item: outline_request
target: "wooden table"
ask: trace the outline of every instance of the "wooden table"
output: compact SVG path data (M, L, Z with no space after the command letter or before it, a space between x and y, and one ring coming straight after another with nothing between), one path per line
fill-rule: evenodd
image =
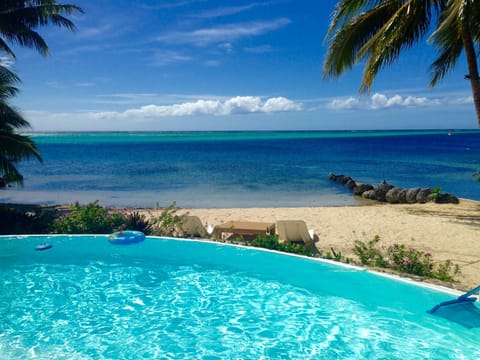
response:
M270 235L275 233L275 223L258 222L238 221L229 221L225 223L217 226L216 225L213 234L213 238L218 238L225 239L226 236L232 235L248 236L250 237L260 235Z

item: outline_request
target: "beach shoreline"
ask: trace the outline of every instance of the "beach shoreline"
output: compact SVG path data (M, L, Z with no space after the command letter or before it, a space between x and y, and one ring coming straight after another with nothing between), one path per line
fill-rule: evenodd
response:
M315 245L322 254L334 251L345 257L356 258L352 251L356 239L366 243L377 235L381 238L378 245L384 248L394 244L402 244L408 247L432 254L433 262L443 262L449 260L460 267L461 274L457 275L455 282L443 285L457 290L466 291L480 284L480 201L461 199L459 204L439 204L431 202L424 204L391 204L368 201L362 202L358 205L338 206L263 208L176 208L176 215L191 215L198 216L204 225L216 226L229 221L246 221L275 223L279 220L303 220L309 229L313 229L318 238ZM47 205L3 204L24 211L37 208L68 210L69 205ZM157 217L165 208L124 208L129 212L137 211L150 217ZM434 280L425 280L436 284Z
M466 199L461 199L459 204L438 204L434 203L418 204L399 204L367 203L362 205L289 208L212 208L208 209L182 208L177 210L178 215L186 214L198 216L204 224L214 226L229 221L275 222L279 220L304 220L308 228L314 230L319 239L315 246L324 254L333 250L347 257L355 257L352 251L355 240L367 242L378 235L381 239L379 245L385 248L394 244L403 244L408 248L413 248L432 254L433 261L450 261L459 265L461 273L455 277L457 281L447 286L464 291L476 286L480 283L480 202ZM143 209L142 212L155 216L160 213L161 209Z

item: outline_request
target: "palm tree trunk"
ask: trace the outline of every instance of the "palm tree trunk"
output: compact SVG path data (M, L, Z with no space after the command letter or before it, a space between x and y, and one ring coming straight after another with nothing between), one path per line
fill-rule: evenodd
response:
M474 45L471 35L470 31L467 29L463 29L462 36L463 43L464 47L469 71L470 81L474 103L477 116L478 127L480 128L480 81L476 56Z

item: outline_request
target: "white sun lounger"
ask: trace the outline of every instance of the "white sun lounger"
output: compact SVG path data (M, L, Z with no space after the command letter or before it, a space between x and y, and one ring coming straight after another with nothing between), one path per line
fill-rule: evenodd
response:
M314 242L315 236L313 229L309 230L306 224L303 220L278 220L276 228L280 243L289 243L293 242L297 243L302 242L305 244L310 244Z

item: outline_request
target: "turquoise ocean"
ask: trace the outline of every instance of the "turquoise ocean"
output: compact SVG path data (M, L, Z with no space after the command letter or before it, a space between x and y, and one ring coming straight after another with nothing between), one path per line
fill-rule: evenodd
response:
M102 132L80 133L29 133L37 144L44 160L42 164L31 160L18 165L24 177L24 186L0 189L0 201L5 202L44 204L68 204L76 201L83 203L99 200L101 205L128 207L145 207L166 206L175 201L178 207L299 207L353 205L361 203L347 189L327 179L327 173L344 174L365 183L377 184L384 180L402 188L421 187L440 188L461 198L480 200L480 183L471 175L480 169L480 130L466 130L449 133L445 130L425 131L246 132Z

